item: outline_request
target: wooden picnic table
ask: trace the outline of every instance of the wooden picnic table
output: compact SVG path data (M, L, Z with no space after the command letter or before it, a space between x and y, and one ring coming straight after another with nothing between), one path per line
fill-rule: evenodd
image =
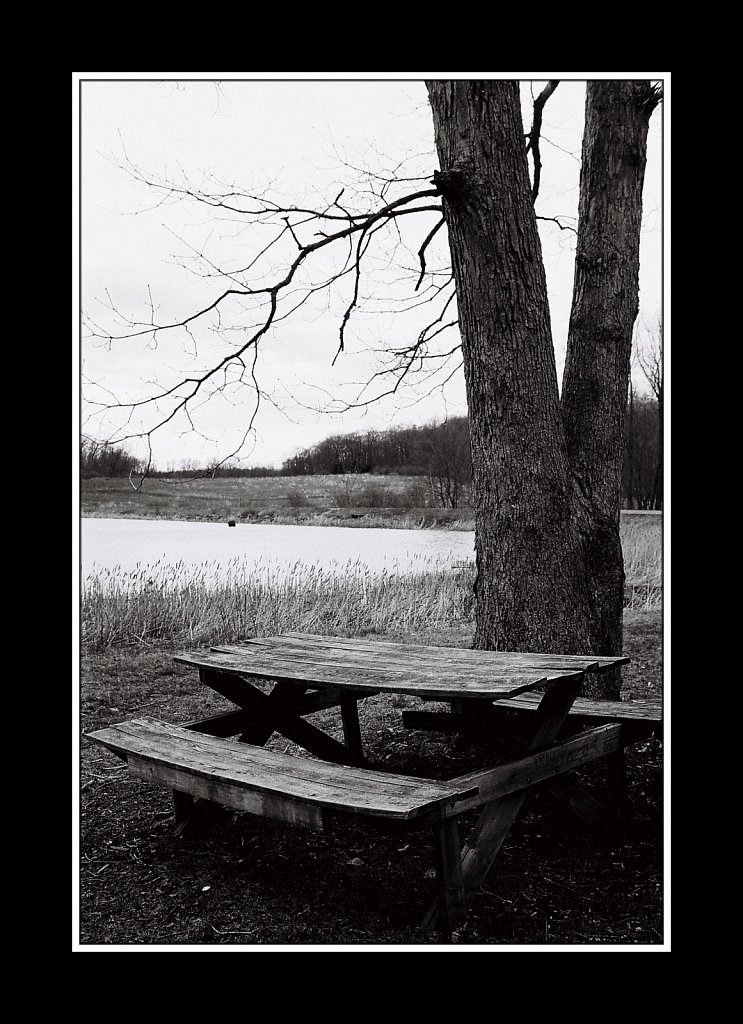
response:
M626 658L455 649L289 632L175 656L176 662L196 668L203 683L236 705L232 711L180 727L139 718L89 735L127 760L134 775L173 789L178 832L186 828L204 799L288 822L322 830L333 813L359 814L410 827L433 826L438 894L423 923L425 929L450 930L464 919L467 905L492 865L527 795L540 784L586 821L596 824L605 818L602 808L568 776L573 768L606 757L619 786L622 750L661 718L658 706L623 712L623 702L596 702L578 697L585 675L628 663ZM411 728L485 730L497 743L501 761L446 781L398 775L376 769L365 762L357 702L377 693L402 694L445 703L444 711L405 711L402 721ZM345 742L338 741L305 719L315 710L339 707ZM299 745L313 757L277 753L264 747L274 731ZM462 813L479 807L479 819L462 847L457 822ZM579 710L582 732L564 728L573 709Z

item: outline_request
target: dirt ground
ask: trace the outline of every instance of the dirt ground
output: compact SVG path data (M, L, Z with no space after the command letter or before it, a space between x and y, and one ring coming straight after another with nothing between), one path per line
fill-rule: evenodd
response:
M171 948L197 946L354 947L358 946L421 947L454 944L466 946L657 946L668 940L663 933L663 744L659 735L632 747L626 752L630 813L623 837L591 831L541 792L529 797L491 871L471 903L466 923L451 936L421 933L419 926L432 899L433 859L429 830L389 834L360 819L339 822L333 832L321 834L218 808L207 830L175 839L171 793L130 777L123 762L83 737L80 744L78 928L80 946ZM225 710L227 702L201 687L193 671L172 662L172 648L134 647L82 654L80 668L81 733L142 714L177 723ZM371 762L400 773L445 778L471 770L493 755L485 741L403 729L400 711L422 705L412 698L378 695L359 705L366 753ZM662 613L626 614L625 651L633 660L624 673L623 694L639 698L662 693ZM453 629L444 634L384 638L467 647L472 639ZM598 761L580 772L582 783L601 800L606 796L606 778ZM312 718L335 737L342 735L336 713L325 710ZM276 734L268 744L279 751L293 748ZM463 837L478 814L474 811L461 822Z

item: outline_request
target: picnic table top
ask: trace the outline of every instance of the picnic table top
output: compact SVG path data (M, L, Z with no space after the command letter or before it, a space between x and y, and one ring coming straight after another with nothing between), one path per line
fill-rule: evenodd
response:
M234 676L245 676L300 683L309 686L330 687L362 692L374 691L405 693L431 700L466 698L497 700L568 679L575 679L585 672L598 672L629 662L627 657L584 656L476 650L287 632L278 635L251 639L235 645L217 645L208 652L194 652L175 656L174 660L179 663Z

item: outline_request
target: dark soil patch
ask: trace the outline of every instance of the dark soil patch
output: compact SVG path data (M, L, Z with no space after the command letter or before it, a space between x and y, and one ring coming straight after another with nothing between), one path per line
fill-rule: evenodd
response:
M452 938L417 930L432 899L433 856L428 830L388 834L358 819L339 821L331 834L318 834L218 808L207 832L174 839L171 794L131 778L122 762L83 738L80 751L79 943L84 946L171 946L230 945L425 946L443 944L531 946L663 944L663 764L660 738L630 747L627 757L630 815L622 842L590 831L542 794L529 797L492 870L472 902L466 924ZM144 713L175 723L220 712L227 704L198 683L195 672L172 663L172 649L135 647L83 655L81 662L81 728L83 732ZM369 760L394 771L444 778L470 770L492 755L485 741L403 730L400 710L421 705L412 698L379 695L361 704L362 731ZM637 697L661 694L661 614L648 612L626 618L625 651L634 660L625 673L624 694ZM386 637L466 647L472 638L452 628L446 634ZM606 796L603 767L596 763L581 771L581 782L599 798ZM339 738L341 729L333 711L314 715L316 721ZM298 751L276 735L268 744L276 749ZM477 816L475 811L461 822L464 837Z

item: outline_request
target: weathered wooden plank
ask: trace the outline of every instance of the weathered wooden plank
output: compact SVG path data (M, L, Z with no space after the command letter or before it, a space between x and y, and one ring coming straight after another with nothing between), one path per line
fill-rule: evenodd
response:
M310 664L304 659L287 660L271 655L261 657L253 655L218 653L204 654L181 654L173 658L176 662L226 675L272 679L278 681L299 682L307 686L331 686L361 693L371 691L413 694L425 699L442 700L470 697L480 699L497 699L518 694L535 687L583 677L583 672L542 673L526 671L499 677L491 670L460 669L451 664L447 673L414 666L395 670L372 667L361 668L351 665Z
M478 793L457 803L454 809L456 814L529 787L537 783L571 770L621 749L622 741L622 727L618 724L605 724L518 759L496 767L459 776L456 781L477 786Z
M444 649L435 655L419 653L414 651L402 652L323 648L319 646L306 647L285 645L270 646L246 644L218 652L239 655L251 654L256 660L268 657L275 659L280 663L292 663L296 661L340 667L354 667L364 670L374 669L393 672L440 669L450 673L455 669L465 675L473 673L480 674L486 671L491 675L503 677L540 674L557 674L576 671L590 671L595 667L592 662L583 659L566 664L563 659L544 659L538 664L532 663L532 659L510 655L493 658L475 657L461 658L459 650ZM443 656L447 650L450 657ZM481 654L498 652L477 652Z
M599 717L605 719L655 721L661 721L663 716L662 700L636 700L615 701L586 698L577 698L571 710L571 716ZM498 711L513 710L533 711L539 706L540 694L525 693L518 696L499 700L495 706Z
M299 640L286 640L280 636L275 638L261 638L235 645L220 645L212 650L236 655L251 652L257 657L269 655L284 662L297 659L319 664L350 666L394 671L436 667L465 672L473 669L503 675L538 672L595 671L628 662L627 658L606 658L551 655L535 655L519 652L474 651L470 649L425 647L417 645L389 645L379 642L347 642L343 644L317 643Z
M273 667L279 673L306 667L342 672L349 679L357 672L378 674L398 678L416 679L421 676L428 680L432 673L444 671L466 685L468 680L500 679L505 680L525 678L538 681L543 678L560 678L583 670L582 666L559 667L553 670L548 667L534 667L514 662L504 662L491 664L472 662L460 664L453 658L440 661L415 657L388 659L351 651L341 654L322 651L250 649L243 647L211 653L215 656L220 656L223 663L243 666L245 671L253 674L253 665Z
M151 719L137 719L89 734L89 738L112 750L124 753L128 758L172 769L181 776L192 775L205 780L206 785L184 791L218 802L222 784L338 810L408 819L439 806L444 807L474 791L470 785L463 787L454 781L443 782L332 764L322 761L290 755L197 733ZM170 787L184 790L182 783Z
M128 760L130 773L142 780L209 801L233 808L287 823L304 826L316 831L323 831L322 812L319 806L310 805L303 801L294 800L279 793L270 793L255 791L233 783L226 779L217 777L208 778L174 766L156 762L130 753ZM179 824L177 835L190 824L187 816Z
M596 657L532 654L521 652L475 651L471 649L425 647L414 645L396 645L396 649L380 643L378 650L370 644L345 645L312 643L301 641L283 641L278 637L276 642L259 640L245 642L239 645L222 645L217 649L235 653L247 650L260 651L278 656L308 656L317 655L344 665L354 658L360 665L371 660L385 667L394 668L402 663L451 666L454 655L458 666L487 666L492 669L509 671L528 670L557 671L570 670L597 671L625 663L630 659L618 658L600 660Z
M286 639L297 639L304 643L312 643L322 646L331 643L342 648L361 649L377 652L388 650L396 655L406 651L414 652L419 655L430 653L443 656L445 660L455 651L458 659L472 657L476 659L506 657L510 659L524 659L531 665L552 664L575 668L583 666L585 671L589 671L588 665L609 668L628 663L630 659L624 656L570 655L556 653L542 654L514 651L484 651L467 648L438 647L433 645L402 644L389 641L365 640L354 638L308 634L289 631L267 638L255 638L244 642L248 644L264 640L275 642Z
M517 759L525 748L526 736L524 730L524 723L529 715L518 725L509 720L507 733L500 729L501 715L494 722L491 714L480 715L433 712L402 711L403 723L406 727L440 731L459 731L469 733L487 734L505 760ZM608 817L606 808L580 784L572 771L546 779L538 787L591 828L603 830L607 825ZM636 722L628 723L621 723L621 740L625 746L648 736L648 730L638 731ZM499 703L493 704L488 703L486 707L493 711L499 707ZM565 725L572 723L572 712ZM582 718L578 721L596 721Z
M461 855L458 824L454 817L433 826L436 875L436 884L439 910L438 925L442 930L451 931L466 918L466 895L462 874Z

